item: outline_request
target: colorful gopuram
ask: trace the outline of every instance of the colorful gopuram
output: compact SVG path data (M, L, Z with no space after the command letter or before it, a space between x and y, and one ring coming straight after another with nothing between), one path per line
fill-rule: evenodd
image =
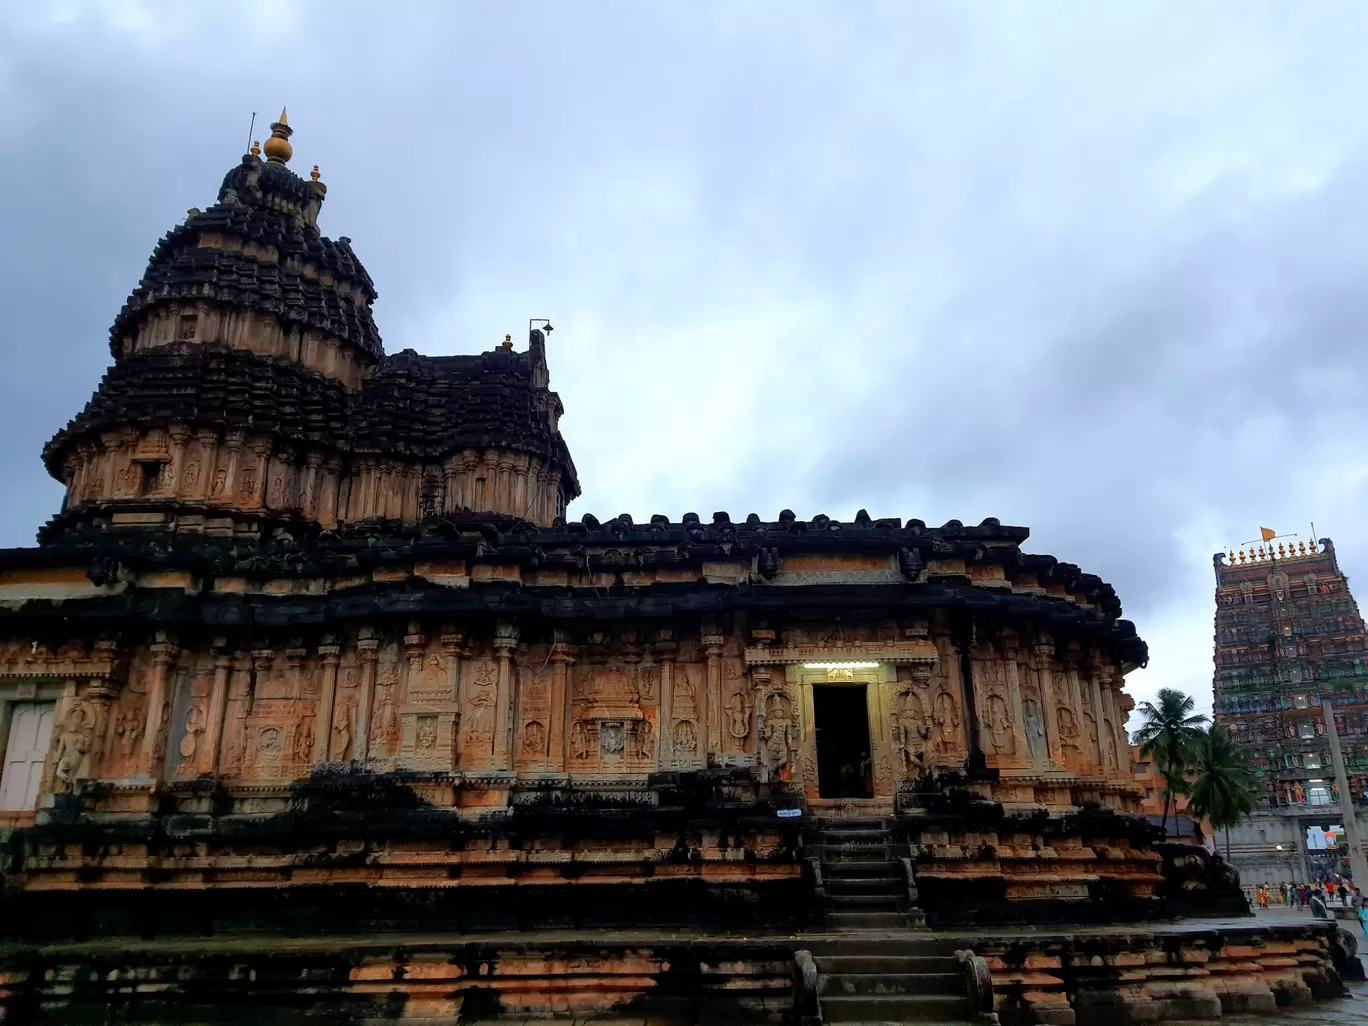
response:
M1115 994L1137 945L1177 952L1200 942L1099 938L1095 963L1038 942L985 948L930 932L943 927L1156 920L1167 913L1160 862L1130 767L1124 676L1148 655L1110 585L1062 560L1023 552L1024 527L818 516L566 517L580 489L548 371L548 324L476 356L386 355L371 311L377 292L348 241L319 234L324 184L289 170L291 130L283 113L267 143L227 172L216 199L164 236L110 332L113 363L88 404L42 452L67 497L34 546L0 551L0 871L0 1016L118 1008L125 1021L180 1020L211 1007L216 1021L286 1021L448 1022L665 1009L689 1022L893 1020L910 1012L1069 1024L1091 994ZM1328 934L1296 927L1297 954L1203 934L1208 956L1246 981L1229 992L1255 1003L1332 987ZM1202 990L1189 967L1129 1003L1189 1012L1221 1000ZM864 934L870 951L910 967L876 990L829 931Z
M1353 816L1352 801L1368 791L1368 634L1330 538L1257 543L1215 556L1216 594L1214 654L1214 717L1245 750L1261 782L1260 814L1235 832L1233 856L1250 881L1307 881L1340 868L1334 851L1315 858L1307 845L1307 828L1342 825L1346 814ZM1335 746L1339 747L1348 794L1342 796L1335 766ZM1326 705L1334 708L1333 722L1326 720Z

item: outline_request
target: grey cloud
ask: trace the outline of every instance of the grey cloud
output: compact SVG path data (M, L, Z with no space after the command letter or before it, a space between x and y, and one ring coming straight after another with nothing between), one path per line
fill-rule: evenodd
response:
M16 100L0 111L0 295L6 314L0 399L0 474L13 485L0 512L0 543L22 544L61 501L36 459L43 441L83 405L107 362L106 331L160 233L208 201L245 146L250 110L262 125L289 103L298 165L319 164L330 191L321 224L352 239L380 288L377 318L388 348L448 352L486 348L539 314L553 318L552 371L587 494L576 507L598 513L824 512L1015 521L1033 527L1033 544L1113 580L1162 666L1196 687L1209 677L1208 655L1174 624L1209 618L1209 551L1253 534L1258 520L1292 528L1314 514L1352 572L1368 555L1355 533L1368 479L1363 457L1364 207L1368 15L1358 3L1230 3L858 4L523 5L516 14L477 5L261 4L227 18L214 9L165 3L0 10L0 80Z

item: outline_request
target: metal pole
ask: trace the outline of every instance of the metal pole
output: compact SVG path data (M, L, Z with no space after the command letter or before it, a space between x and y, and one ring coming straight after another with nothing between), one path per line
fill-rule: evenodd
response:
M1365 855L1359 836L1353 803L1334 718L1334 701L1322 695L1321 704L1331 751L1332 762L1340 797L1340 810L1349 850L1351 873L1356 885L1362 888L1368 881L1368 859Z

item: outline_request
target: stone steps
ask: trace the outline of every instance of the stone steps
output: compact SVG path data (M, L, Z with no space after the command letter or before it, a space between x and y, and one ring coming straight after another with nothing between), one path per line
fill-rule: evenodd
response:
M819 975L819 996L908 994L955 995L962 984L962 974L957 972L935 973L909 972L885 972L881 973L848 973Z
M826 925L850 936L814 945L812 953L817 973L817 996L823 1022L847 1024L946 1023L968 1021L969 1004L964 973L950 943L910 932L924 925L924 914L918 908L909 908L907 882L883 818L870 817L822 822L811 839L820 862L826 894Z
M821 1002L823 1023L881 1022L886 1023L919 1023L953 1021L968 1022L969 1004L967 997L950 994L869 994L855 995L823 996Z

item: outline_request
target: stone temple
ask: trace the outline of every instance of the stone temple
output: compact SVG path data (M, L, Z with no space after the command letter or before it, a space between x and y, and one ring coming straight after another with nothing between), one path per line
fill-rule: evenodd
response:
M1127 745L1125 675L1148 658L1112 587L1073 564L1023 551L1023 527L819 516L566 517L581 489L550 383L549 325L534 321L526 345L461 356L386 355L372 312L377 290L347 240L319 233L324 183L289 170L291 130L283 113L269 141L226 173L214 203L165 234L110 331L113 362L87 406L45 446L42 458L67 495L32 547L0 551L0 871L0 1018L69 1021L391 1022L625 1015L671 1022L982 1021L1071 1023L1275 1007L1336 989L1334 930L1324 924L1170 933L1152 923L1215 884L1208 854L1189 845L1170 861L1141 812ZM1119 936L1099 924L1137 923Z

